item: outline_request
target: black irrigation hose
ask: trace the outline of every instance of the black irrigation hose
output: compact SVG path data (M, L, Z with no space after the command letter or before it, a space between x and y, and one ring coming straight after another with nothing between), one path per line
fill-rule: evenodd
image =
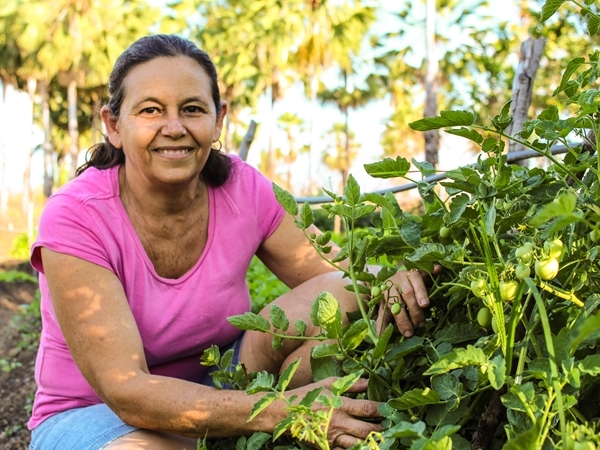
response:
M507 155L507 162L511 163L536 157L542 157L539 153L533 150L522 150L520 151L513 152ZM321 204L334 202L330 196L321 196L319 197L295 197L295 199L298 203ZM402 185L376 191L373 193L384 194L387 192L395 193L407 191L416 188L418 184L410 182ZM423 182L428 183L440 181L446 179L446 172L424 177ZM558 145L551 148L550 150L553 155L565 153L568 151L567 147L563 145Z

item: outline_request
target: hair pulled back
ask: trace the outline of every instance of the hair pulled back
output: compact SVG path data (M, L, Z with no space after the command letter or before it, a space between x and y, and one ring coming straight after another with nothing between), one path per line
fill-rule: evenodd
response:
M185 56L194 60L204 69L210 80L212 98L218 115L221 110L221 101L218 86L216 69L207 53L197 47L193 42L175 35L160 34L143 37L136 41L118 57L109 78L108 89L110 99L107 105L113 115L118 118L125 94L124 80L128 74L134 67L159 57L172 57ZM90 167L105 169L125 163L125 156L123 150L112 145L106 135L105 142L94 145L87 152L86 161L77 171L78 176ZM210 153L202 173L207 183L214 186L219 186L226 182L230 172L231 160L217 149L211 149Z

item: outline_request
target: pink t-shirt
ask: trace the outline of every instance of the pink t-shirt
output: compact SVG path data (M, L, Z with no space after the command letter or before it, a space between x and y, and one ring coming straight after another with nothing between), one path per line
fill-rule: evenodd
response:
M190 271L178 279L165 279L157 274L140 241L119 198L118 167L102 170L91 168L59 190L49 200L40 219L38 237L32 248L31 263L40 273L41 307L43 326L35 373L38 387L28 427L32 429L54 413L95 404L102 402L84 378L72 358L57 322L49 293L39 252L42 247L81 258L111 270L121 281L141 335L148 365L151 373L199 382L208 370L198 362L202 352L211 345L223 346L235 340L241 332L226 321L226 317L250 311L250 299L246 278L249 263L259 247L277 228L284 214L273 193L271 182L236 156L231 156L233 163L230 178L223 186L209 189L209 217L207 242L201 257Z

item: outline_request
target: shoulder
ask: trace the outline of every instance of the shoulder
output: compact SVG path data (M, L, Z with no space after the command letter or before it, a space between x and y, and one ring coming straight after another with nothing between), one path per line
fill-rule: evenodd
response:
M118 171L119 167L117 166L108 169L100 170L92 167L87 169L80 175L66 184L54 193L49 199L49 203L55 203L68 198L79 202L85 204L92 200L112 198L118 195Z

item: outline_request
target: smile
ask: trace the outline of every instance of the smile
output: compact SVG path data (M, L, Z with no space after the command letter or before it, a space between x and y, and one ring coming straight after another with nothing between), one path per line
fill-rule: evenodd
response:
M172 155L184 155L190 152L192 150L188 148L184 149L160 149L154 150L158 153Z

